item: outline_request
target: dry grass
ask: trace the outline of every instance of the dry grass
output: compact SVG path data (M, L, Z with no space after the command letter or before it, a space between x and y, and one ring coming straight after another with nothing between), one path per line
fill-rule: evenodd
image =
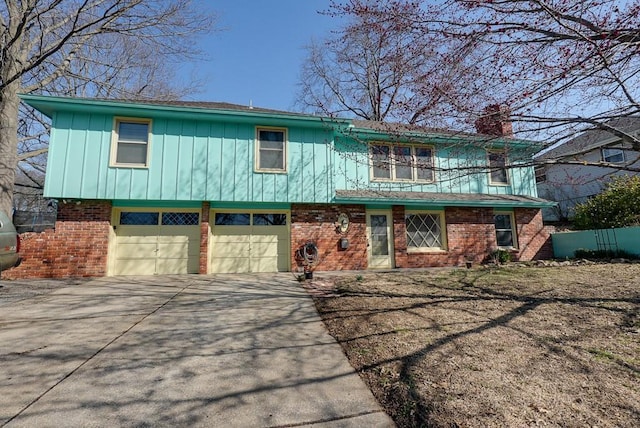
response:
M534 426L597 427L640 427L640 265L615 264L572 267L476 269L433 272L371 274L343 279L336 283L338 297L316 297L317 307L330 331L343 347L349 359L399 426L472 427Z

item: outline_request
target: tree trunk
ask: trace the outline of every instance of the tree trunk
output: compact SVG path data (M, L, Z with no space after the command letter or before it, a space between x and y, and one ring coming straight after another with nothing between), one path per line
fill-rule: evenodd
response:
M19 99L17 95L17 89L19 86L14 82L9 85L4 87L0 93L0 210L4 212L11 218L13 205L13 193L17 163L17 128Z
M18 117L20 100L18 94L21 89L23 67L26 62L29 51L29 45L25 43L24 31L21 27L22 20L17 18L24 12L19 4L15 2L6 3L8 15L8 26L3 36L11 35L12 42L5 46L0 57L0 210L6 213L11 218L13 211L14 186L18 161L17 149L18 143Z

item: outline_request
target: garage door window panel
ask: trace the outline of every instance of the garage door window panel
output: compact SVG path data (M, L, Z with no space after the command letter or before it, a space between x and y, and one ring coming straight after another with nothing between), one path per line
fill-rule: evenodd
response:
M253 214L253 225L260 226L283 226L287 224L287 218L286 214Z
M179 226L191 226L199 224L199 213L191 212L163 212L162 215L162 225Z
M250 213L215 213L215 226L237 226L250 225Z
M159 212L126 212L124 211L120 213L120 225L158 225L159 217Z

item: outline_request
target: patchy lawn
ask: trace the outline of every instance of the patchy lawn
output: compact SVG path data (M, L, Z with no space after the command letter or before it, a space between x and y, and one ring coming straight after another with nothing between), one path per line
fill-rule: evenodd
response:
M316 305L332 335L339 341L352 364L368 384L378 399L400 427L424 426L445 427L561 426L570 427L640 427L640 264L590 265L547 268L524 267L366 274L338 279L336 283L337 296L315 297Z

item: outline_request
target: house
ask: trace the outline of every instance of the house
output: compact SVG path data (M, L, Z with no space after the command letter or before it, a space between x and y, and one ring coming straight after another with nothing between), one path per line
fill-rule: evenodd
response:
M542 209L545 221L564 221L573 217L573 210L576 205L601 192L612 176L635 173L624 170L628 167L636 169L640 168L640 149L634 148L631 139L624 139L602 129L593 129L582 133L569 141L551 149L536 157L536 179L539 196L558 203L556 207ZM640 136L640 117L622 117L606 122L612 128L632 136Z
M533 168L518 165L534 143L503 137L492 137L488 150L486 136L314 116L220 103L122 101L22 95L23 101L52 119L50 145L44 195L59 200L56 229L23 237L24 266L8 274L15 276L82 276L299 271L307 264L318 270L383 269L463 265L468 259L479 263L498 247L509 250L520 261L549 256L548 234L542 223L541 209L552 204L537 197Z

